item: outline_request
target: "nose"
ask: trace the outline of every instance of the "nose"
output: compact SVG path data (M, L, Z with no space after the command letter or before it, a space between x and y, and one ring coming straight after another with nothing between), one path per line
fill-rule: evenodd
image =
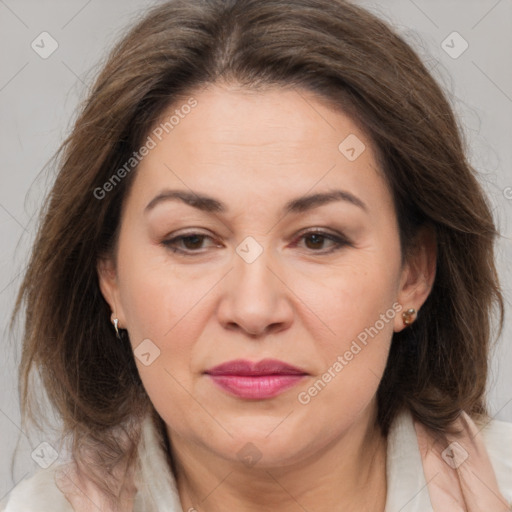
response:
M248 262L236 253L234 257L234 267L224 280L222 295L218 309L218 319L225 329L232 330L238 330L252 337L260 337L271 333L275 333L289 328L293 320L292 293L287 284L282 268L268 256L268 250L264 250L254 261Z

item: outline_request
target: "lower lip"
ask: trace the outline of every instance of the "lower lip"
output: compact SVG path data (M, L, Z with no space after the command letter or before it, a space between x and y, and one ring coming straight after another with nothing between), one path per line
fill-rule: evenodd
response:
M306 375L268 375L254 376L232 375L209 375L215 384L227 392L240 398L258 400L271 398L276 396L288 389L296 385Z

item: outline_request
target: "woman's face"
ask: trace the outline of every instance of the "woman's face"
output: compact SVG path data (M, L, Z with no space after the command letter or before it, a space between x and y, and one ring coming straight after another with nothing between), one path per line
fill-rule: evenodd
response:
M127 328L142 381L155 408L167 424L171 439L229 460L251 459L270 466L291 463L317 453L353 430L369 424L375 412L375 395L385 367L392 333L403 328L402 310L420 306L427 293L410 265L402 266L397 221L390 192L378 168L369 140L348 117L330 109L310 92L280 89L252 92L216 85L197 93L194 101L173 106L163 117L178 116L164 129L157 127L151 134L150 149L139 165L129 196L125 200L115 262L99 264L101 288L122 328Z

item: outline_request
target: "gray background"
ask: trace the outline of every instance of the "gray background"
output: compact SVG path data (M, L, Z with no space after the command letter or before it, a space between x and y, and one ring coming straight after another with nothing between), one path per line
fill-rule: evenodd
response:
M8 321L37 221L37 212L53 175L42 170L69 131L78 102L83 100L102 59L126 26L154 2L147 0L0 0L0 141L2 158L0 168L0 323L2 330L2 357L0 361L0 499L23 477L38 468L30 453L43 441L51 441L50 437L30 439L21 431L16 376L16 369L19 358L19 332L8 333ZM489 396L491 413L498 419L512 421L512 323L511 319L512 203L512 0L410 0L368 1L359 2L392 23L417 50L448 93L464 128L470 158L490 196L502 237L498 249L499 271L504 289L508 316L505 328L493 357ZM45 30L58 42L58 49L45 60L31 48L31 43ZM11 459L19 439L18 462L11 473ZM469 46L459 57L453 58L463 47L464 41L456 36L446 37L457 31Z

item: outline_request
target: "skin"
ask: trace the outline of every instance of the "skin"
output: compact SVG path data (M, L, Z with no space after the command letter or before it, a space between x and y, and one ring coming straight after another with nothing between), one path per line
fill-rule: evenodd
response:
M161 351L149 367L136 360L147 394L167 426L183 510L285 511L384 510L386 495L386 441L375 424L376 392L384 370L393 333L405 328L400 313L390 320L326 386L305 405L298 401L298 393L308 390L366 328L371 326L396 303L418 311L430 292L435 272L434 242L428 232L419 232L416 251L402 264L397 221L390 192L377 164L370 141L351 119L309 92L278 88L257 92L217 83L195 94L198 104L141 162L123 209L116 255L98 262L101 289L121 327L127 329L134 349L147 338ZM255 401L237 398L218 388L204 372L210 367L238 358L258 361L264 358L278 359L303 369L308 374L298 385L273 398ZM227 213L205 212L177 200L162 201L145 213L146 206L165 189L177 189L211 196L226 204ZM364 208L347 201L335 201L301 212L282 214L283 205L291 199L340 188L361 200ZM349 161L337 146L351 133L367 146L357 159ZM235 250L248 235L255 239L263 252L249 264ZM174 243L190 255L173 252L164 242L178 235L203 234L207 237ZM349 241L339 247L327 238L302 235L316 229L343 236ZM249 442L260 458L254 466L246 465L237 454Z

